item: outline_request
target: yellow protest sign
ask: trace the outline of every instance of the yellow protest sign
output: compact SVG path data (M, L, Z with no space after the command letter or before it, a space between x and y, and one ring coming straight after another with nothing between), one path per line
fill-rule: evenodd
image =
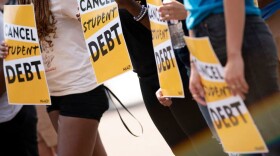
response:
M77 0L79 5L81 20L82 27L84 32L84 36L86 41L87 48L94 72L98 83L102 83L107 80L125 72L132 70L132 66L131 62L124 38L121 26L118 10L117 4L113 1L83 1Z
M210 115L216 130L222 143L224 150L229 153L263 153L268 152L266 145L249 112L247 108L242 99L238 96L233 96L229 89L229 88L224 79L224 70L214 52L210 42L207 37L199 38L195 38L185 37L185 40L191 54L196 68L200 74L202 82L205 92L205 97Z
M12 104L23 104L27 105L32 104L42 104L47 105L51 104L49 92L45 74L45 70L43 65L37 32L33 5L4 5L4 33L5 41L8 45L9 49L8 50L9 54L4 61L4 71L9 103Z
M170 35L167 23L168 22L160 20L160 18L158 10L159 6L163 4L162 3L161 0L147 0L147 4L150 23L153 41L154 54L155 56L158 72L158 74L160 86L162 90L163 96L168 97L184 97L184 92L182 82L177 63L174 52L172 46Z

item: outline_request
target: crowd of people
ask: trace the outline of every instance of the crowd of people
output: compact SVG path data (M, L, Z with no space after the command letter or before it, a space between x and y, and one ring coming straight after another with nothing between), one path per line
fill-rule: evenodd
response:
M3 61L8 55L8 45L4 42L3 31L1 35L0 58L1 63L0 80L0 138L1 146L0 155L6 155L35 156L39 155L60 156L103 156L107 155L98 131L98 126L103 113L110 107L104 85L98 85L89 59L77 8L77 0L18 0L18 4L34 4L37 28L41 47L52 104L46 108L37 107L37 114L34 106L9 105L5 88L5 79L3 73ZM162 20L182 20L185 36L198 37L208 37L219 60L224 68L225 73L224 78L233 94L241 96L249 110L253 111L265 104L270 105L280 105L280 95L278 67L279 63L276 42L279 48L279 36L270 30L261 16L261 10L255 5L254 0L172 0L163 4L159 9ZM153 122L174 154L177 155L176 147L184 142L188 142L192 145L192 149L197 156L205 156L240 155L235 153L225 153L219 142L219 138L212 123L205 99L205 93L196 67L190 60L190 55L187 46L174 50L184 88L184 98L167 98L162 96L158 79L157 67L153 47L149 19L147 15L147 4L145 0L115 0L119 7L119 14L125 39L134 70L138 76L144 104ZM241 154L259 156L257 155L276 156L280 155L280 140L271 140L268 130L276 133L280 131L279 118L276 113L265 112L265 121L254 120L269 149L268 153ZM210 148L200 149L196 138L202 131ZM271 128L262 126L264 122L276 124ZM1 11L0 16L0 26L4 25ZM278 102L274 103L267 101L272 97ZM14 147L19 150L9 150L5 147ZM270 27L274 27L280 22L274 22ZM1 5L9 2L1 0ZM44 113L48 112L49 119ZM264 5L264 0L259 2ZM212 140L212 135L216 138ZM277 41L273 38L273 34Z

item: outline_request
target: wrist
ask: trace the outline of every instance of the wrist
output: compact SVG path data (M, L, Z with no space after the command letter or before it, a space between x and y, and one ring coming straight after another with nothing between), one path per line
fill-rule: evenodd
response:
M227 57L228 59L232 58L236 58L241 56L242 55L241 50L241 46L240 48L236 48L239 46L235 46L231 47L227 46Z
M228 60L233 59L239 58L242 57L241 52L235 51L231 51L230 53L230 50L227 54L227 56Z

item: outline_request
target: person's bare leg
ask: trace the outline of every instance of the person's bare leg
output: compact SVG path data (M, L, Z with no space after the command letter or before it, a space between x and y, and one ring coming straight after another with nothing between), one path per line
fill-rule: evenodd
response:
M94 148L93 155L91 156L107 156L107 154L104 147L98 131L97 130L97 135L96 142Z
M38 143L39 155L42 156L55 156L55 153L53 152L56 152L51 149L53 148L48 147L46 143L43 138L42 138L40 134L38 134Z
M58 131L58 125L59 111L52 111L48 113L53 126L57 133Z
M92 156L97 136L97 131L99 123L97 120L72 117L68 117L59 115L58 136L58 155L61 156Z

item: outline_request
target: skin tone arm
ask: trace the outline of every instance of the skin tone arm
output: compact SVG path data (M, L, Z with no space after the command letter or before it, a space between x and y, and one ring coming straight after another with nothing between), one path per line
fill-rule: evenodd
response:
M0 96L2 96L2 95L5 91L6 90L5 86L5 82L3 68L3 59L0 59Z
M1 60L6 58L8 54L8 45L3 41L0 45L0 58Z
M182 20L187 18L188 13L184 6L184 5L177 1L170 1L172 2L164 3L159 9L159 11L163 20ZM193 63L191 63L191 72L189 86L190 92L191 92L194 99L199 103L203 105L206 105L206 103L204 99L205 94L204 91L201 81L200 76ZM164 98L160 96L160 89L156 94L161 104L165 105L169 104L171 100L165 99ZM194 35L192 31L190 29L189 34L190 36L194 37Z
M231 90L234 95L240 95L245 100L245 94L249 91L249 87L245 79L244 72L244 62L242 56L242 46L244 30L245 18L245 4L244 0L224 0L224 6L226 25L226 31L227 37L226 35L227 52L228 58L227 63L225 67L225 80L228 84ZM194 64L192 62L191 67L190 86L190 90L194 98L197 102L205 105L204 94L203 88L201 83L200 78ZM189 33L192 34L192 32Z
M201 78L196 68L194 63L192 61L190 65L191 67L190 77L189 84L189 89L191 93L194 100L196 100L197 103L204 105L206 105L205 97L205 93L202 85Z
M186 9L185 8L183 4L175 0L172 0L172 1L165 3L159 8L159 11L161 15L161 18L164 20L182 20L186 19L188 14Z
M0 97L6 90L5 85L5 81L3 67L3 59L7 57L8 53L8 47L5 43L4 40L0 45Z
M244 30L245 20L245 4L244 0L224 0L224 6L226 26L226 31L227 37L226 35L227 52L228 58L227 63L225 67L225 81L227 82L231 89L234 95L239 94L244 100L245 96L245 95L248 91L249 87L245 79L244 72L244 63L241 50L242 50L242 46Z
M134 16L138 16L141 11L141 8L142 6L134 0L115 0L118 4L119 7L122 8L126 9L128 12ZM148 29L150 29L150 25L148 15L147 17L147 12L146 14L143 18L143 19L139 21L142 24Z
M186 9L185 9L183 4L175 0L172 0L172 1L164 3L159 9L160 15L163 21L164 20L181 20L186 19L187 15L187 13ZM172 105L172 99L167 97L163 97L162 91L160 88L156 93L157 98L162 105L168 107Z
M156 96L158 100L163 106L167 106L167 107L171 106L172 102L171 98L165 97L164 98L162 92L161 87L158 91L157 89Z

